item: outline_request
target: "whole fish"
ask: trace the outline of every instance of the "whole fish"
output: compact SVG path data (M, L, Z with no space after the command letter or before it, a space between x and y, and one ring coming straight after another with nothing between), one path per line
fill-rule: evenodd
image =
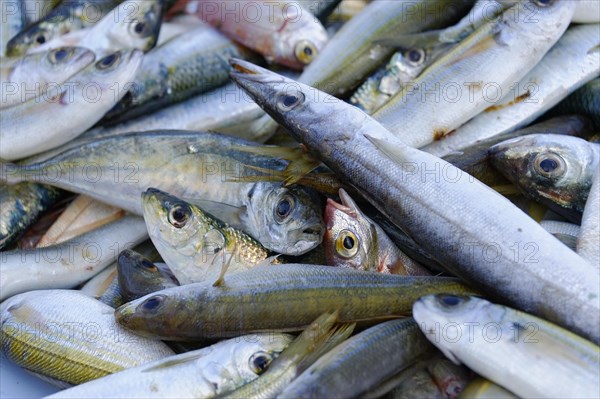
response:
M298 141L303 143L312 154L318 157L334 172L360 190L361 194L426 251L431 254L450 272L485 290L486 295L498 297L520 308L565 326L596 342L600 342L600 276L595 268L556 239L504 197L454 166L434 156L412 148L398 141L389 142L390 132L362 111L317 90L241 60L232 60L232 79L250 93L259 105L286 127Z
M34 290L57 288L72 288L94 276L115 261L120 250L134 246L146 238L147 234L144 222L140 217L126 216L117 221L58 245L30 250L16 250L0 253L0 301L13 295L24 292Z
M113 109L108 112L103 121L112 124L122 122L132 118L147 115L151 112L194 96L217 88L228 82L227 74L230 69L227 60L231 57L250 57L249 52L234 43L210 26L204 25L178 36L147 53L137 74L128 86L129 92Z
M566 222L555 221L551 220L542 220L540 223L541 226L556 237L562 242L574 251L576 248L576 243L580 232L580 228L578 225Z
M600 57L598 52L589 51L600 43L598 36L599 25L581 25L570 28L531 71L517 82L513 81L512 86L505 96L495 104L488 104L488 108L442 139L425 146L423 150L440 157L463 150L474 143L495 137L525 126L533 121L579 87L600 74ZM570 113L581 113L585 109L594 109L593 105L586 108L577 107Z
M251 397L273 398L278 394L307 367L316 361L319 357L333 348L352 334L355 324L345 324L335 329L334 324L338 314L335 312L330 314L325 313L312 322L280 355L263 375L238 389L221 397L231 399L235 398L244 399Z
M459 297L451 295L429 295L421 298L414 304L413 314L425 336L456 364L464 363L469 368L521 397L556 397L589 398L596 397L600 391L600 347L570 332L544 320L477 297Z
M589 117L592 121L596 129L600 129L600 78L596 78L591 81L577 90L558 104L551 112L563 114L574 113L582 114Z
M326 230L324 239L325 255L328 264L332 266L347 267L356 269L403 275L432 275L425 268L400 251L380 227L363 214L351 197L341 188L339 194L342 203L340 204L328 198L325 213Z
M465 399L516 399L517 396L488 380L479 376L478 378L472 381L461 394L458 398Z
M198 207L157 189L150 188L142 194L142 205L144 209L144 217L151 240L181 285L205 281L215 281L220 274L225 264L228 275L249 269L267 258L270 253L261 244L240 230L231 227L205 212Z
M119 286L123 295L128 302L151 293L180 285L178 281L165 263L153 263L140 254L132 250L126 249L119 254L117 266Z
M7 44L6 55L13 57L24 55L29 50L40 46L48 42L61 35L88 27L98 22L106 13L119 4L123 0L73 0L63 2L49 12L43 19L28 27L10 40Z
M172 351L162 342L139 337L125 330L116 324L110 307L78 291L68 290L44 290L24 293L14 296L0 304L0 331L2 350L7 357L27 370L44 376L59 383L80 384L128 368L173 355Z
M122 3L106 14L103 18L90 28L68 33L45 43L33 50L37 52L64 46L78 46L90 48L99 59L115 52L130 49L138 49L146 52L152 49L157 42L162 20L163 0L127 0Z
M10 246L20 238L27 228L37 220L40 215L52 207L62 195L61 191L50 186L31 183L23 183L10 186L4 185L0 186L0 251Z
M186 13L194 15L215 27L232 39L263 55L268 62L280 64L296 69L301 69L318 56L326 44L328 39L326 30L310 11L301 7L296 1L289 1L268 3L245 0L233 0L216 2L208 0L181 0Z
M398 93L371 115L399 139L411 147L420 147L441 139L503 97L507 91L533 68L564 33L571 20L576 3L571 1L542 2L537 0L528 0L517 4L504 12L500 18L487 22L436 61L415 80ZM533 13L539 22L531 23L528 18Z
M166 191L198 206L226 223L247 233L268 249L283 254L298 255L313 249L321 242L324 232L319 199L314 191L303 187L283 187L282 183L262 182L239 182L240 178L261 174L253 169L283 170L288 164L284 161L266 156L252 154L253 150L259 151L263 146L231 137L201 132L167 131L134 133L92 141L70 149L40 163L20 166L6 164L2 176L13 184L25 180L41 181L86 195L136 214L142 215L141 193L151 187Z
M593 177L589 195L583 213L581 227L576 246L577 253L586 259L592 264L600 268L600 172L597 166Z
M212 282L196 283L167 289L138 299L122 306L115 313L117 320L125 327L139 334L169 340L184 340L227 337L270 329L281 331L298 331L307 325L321 313L333 309L339 310L339 322L370 321L396 318L409 315L412 304L416 299L426 293L452 292L459 293L473 291L452 278L417 276L401 276L303 264L286 264L274 266L257 266L247 271L230 276L226 275L222 286L213 286Z
M27 101L40 95L48 89L50 85L58 86L90 64L96 59L94 53L82 47L61 47L49 51L26 55L14 63L2 64L0 71L1 91L0 108L6 107Z
M105 114L126 92L123 86L132 80L142 60L143 54L140 50L130 50L123 52L116 52L90 65L62 84L54 87L40 96L18 105L3 110L3 117L0 124L0 139L2 143L0 150L0 158L7 160L15 160L57 147L79 135L89 128ZM49 119L54 122L49 124ZM43 131L43 135L38 134Z
M600 166L600 144L590 143L580 138L549 134L535 134L505 141L489 148L489 152L493 165L508 179L520 188L523 193L547 206L554 211L574 222L579 222L582 213L591 187L593 174Z
M164 358L133 367L81 385L57 393L47 398L89 398L112 397L143 398L211 398L225 394L255 379L267 370L271 364L290 343L294 337L286 334L263 333L226 340L204 348Z
M419 358L434 350L420 331L418 326L412 318L388 321L365 330L342 343L321 357L290 384L276 398L353 398L363 394L400 370L408 366ZM374 365L378 367L368 367Z

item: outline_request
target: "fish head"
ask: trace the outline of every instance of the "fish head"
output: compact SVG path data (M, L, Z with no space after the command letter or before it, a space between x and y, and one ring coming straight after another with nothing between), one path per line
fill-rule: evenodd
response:
M273 251L289 255L301 255L313 249L320 244L323 238L325 227L321 215L322 211L320 199L315 191L301 186L285 187L279 184L265 183L257 183L251 193L248 205L248 215L249 223L253 225L252 229L257 235L256 239L265 247Z
M161 268L140 254L130 249L126 249L119 254L117 261L117 269L119 285L121 290L128 300L136 299L146 294L149 288L161 289L179 285L175 277L165 268Z
M259 333L261 334L247 335L238 338L232 351L231 361L234 368L244 381L249 381L266 372L271 364L279 355L293 340L293 336L288 334L272 333Z
M368 253L372 246L369 240L371 238L369 226L369 222L360 211L354 202L345 191L341 188L340 193L341 204L327 198L325 213L326 232L323 243L325 252L325 257L328 265L342 267L347 267L362 270L369 270L370 266L366 263L369 261Z
M162 20L163 0L130 0L123 3L119 6L119 11L115 16L117 24L111 17L107 24L107 34L113 42L120 43L122 48L134 48L142 50L146 52L152 49L156 44L160 30Z
M493 165L507 178L529 195L537 199L545 199L564 208L570 208L582 210L591 185L593 173L598 164L597 153L594 149L593 145L577 137L549 134L534 134L508 140L493 146L489 150Z
M39 64L40 68L47 72L47 76L51 79L56 76L54 79L58 79L68 73L70 77L90 64L95 61L95 54L88 49L81 47L59 47L43 53L35 53L30 56L41 56ZM58 80L50 80L54 81Z
M71 25L67 17L60 16L47 21L43 20L33 25L16 35L7 42L6 49L6 54L10 57L16 57L24 55L29 51L49 42L57 37L70 31Z

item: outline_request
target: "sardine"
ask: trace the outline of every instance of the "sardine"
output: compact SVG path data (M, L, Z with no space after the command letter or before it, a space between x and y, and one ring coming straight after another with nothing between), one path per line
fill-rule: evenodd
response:
M33 290L57 288L71 288L87 280L114 262L120 250L134 246L146 238L147 234L144 222L140 217L126 216L117 221L58 245L32 250L17 250L0 253L0 301L16 294Z
M0 125L0 140L3 144L0 148L0 158L7 160L15 160L57 147L79 135L89 128L105 114L126 92L124 85L132 80L142 60L143 54L139 49L112 54L87 67L62 84L52 88L39 97L3 110L3 116Z
M119 254L117 268L119 285L123 295L128 302L154 292L180 285L178 281L165 263L153 263L142 255L132 250L124 250Z
M15 62L7 65L3 62L0 72L1 90L0 109L30 100L41 95L51 86L61 85L71 77L93 62L95 58L94 53L87 49L80 47L61 47L49 51L27 55Z
M589 195L583 213L580 233L577 240L576 252L589 261L593 265L600 268L600 171L597 166L593 177Z
M495 137L525 126L533 121L579 87L600 74L600 54L589 50L600 43L598 35L600 25L583 25L570 28L535 67L525 76L517 82L512 80L513 85L504 97L495 104L487 104L489 107L469 121L441 140L429 144L422 149L439 157L462 150L475 142ZM577 108L573 113L579 113L581 108Z
M353 200L344 190L340 189L339 195L342 205L328 198L325 213L326 232L324 239L325 254L328 264L332 266L347 267L356 269L403 275L432 275L429 271L400 251L382 229L365 215L361 211Z
M290 343L294 337L286 334L273 334L266 333L239 337L223 341L208 347L146 363L57 393L47 398L97 398L106 397L149 398L211 398L225 394L255 379L267 370L271 364Z
M281 392L276 398L354 398L375 387L387 378L414 362L419 358L434 350L420 331L418 326L412 318L388 321L370 328L356 335L335 347L307 369Z
M236 72L232 72L232 79L250 93L259 105L286 127L294 137L338 175L360 190L367 200L431 254L449 271L482 289L489 295L500 298L524 310L558 323L596 342L600 342L600 276L595 268L560 242L501 195L445 161L396 141L387 141L391 133L359 109L317 90L241 60L231 60Z
M600 166L600 144L590 143L580 138L547 134L535 134L505 141L490 148L489 152L494 166L507 178L516 185L528 196L544 204L554 211L574 222L579 223L592 183L593 174Z
M373 322L410 315L411 304L419 297L427 293L453 292L457 293L473 291L455 279L442 277L402 276L358 271L345 268L299 264L257 266L247 271L225 277L223 285L214 287L212 282L198 283L171 288L140 298L118 308L115 313L117 319L125 327L139 334L169 340L184 340L227 337L270 329L278 331L297 331L308 325L321 313L335 309L339 310L339 322L369 321Z
M571 20L576 3L571 1L558 1L550 3L546 1L528 0L509 8L497 19L487 22L441 57L422 73L415 81L408 85L374 113L373 117L390 131L396 138L413 147L421 147L441 139L478 114L504 97L508 91L536 65L565 32ZM533 13L538 22L533 23L528 19Z
M128 368L173 355L172 351L162 342L139 337L125 330L116 324L110 307L78 291L66 290L45 290L28 292L14 296L0 304L0 333L3 351L7 357L29 371L40 374L58 382L70 384L80 384Z
M460 297L449 295L428 295L418 300L413 306L413 314L425 336L456 364L464 363L469 368L521 397L572 398L594 398L600 391L600 347L570 332L544 320L477 297Z
M313 249L321 242L324 232L320 201L315 191L299 186L283 187L282 183L262 182L237 182L238 178L260 174L255 168L281 170L287 166L287 162L271 157L252 154L253 149L263 149L260 145L231 137L201 132L167 131L134 133L93 141L68 150L41 163L23 166L5 165L2 176L12 183L28 180L40 181L86 195L138 215L142 215L141 193L152 186L168 192L196 205L228 224L247 233L268 249L283 254L298 255Z

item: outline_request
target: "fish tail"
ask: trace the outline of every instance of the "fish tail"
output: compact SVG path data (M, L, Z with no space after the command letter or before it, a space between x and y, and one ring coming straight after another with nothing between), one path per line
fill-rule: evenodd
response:
M22 171L23 167L13 163L0 159L0 184L16 184L24 181Z
M321 337L318 342L313 343L313 350L297 365L297 372L302 373L316 361L336 346L347 339L352 333L357 323L346 323L336 328L334 327Z

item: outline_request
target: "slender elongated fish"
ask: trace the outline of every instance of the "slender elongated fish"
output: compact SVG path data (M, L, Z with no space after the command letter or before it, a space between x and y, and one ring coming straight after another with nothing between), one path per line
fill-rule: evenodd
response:
M101 20L101 18L113 8L119 4L122 0L75 0L71 1L64 1L47 14L43 19L28 27L10 40L7 44L6 55L13 57L23 55L29 50L40 46L48 42L61 35L91 26Z
M360 333L340 344L324 355L291 383L277 397L281 399L288 398L354 398L364 393L399 371L434 349L420 331L418 326L412 318L389 321L379 324Z
M247 336L243 336L223 341L207 347L185 353L167 357L121 371L93 381L57 393L47 398L89 398L112 397L143 398L211 398L225 394L255 379L265 372L281 352L285 350L293 339L292 335L264 333Z
M340 189L339 194L342 204L340 204L328 198L325 212L325 221L327 228L324 239L325 255L329 265L341 267L348 267L356 269L403 275L432 275L425 268L400 251L380 227L362 213L358 206L344 190Z
M16 185L8 186L4 185L0 187L0 250L7 248L19 239L26 229L36 221L40 215L54 205L62 195L61 191L50 186L31 183L22 183Z
M37 97L26 102L3 110L3 117L0 124L0 139L2 143L0 150L0 158L7 160L15 160L57 147L80 135L97 121L126 93L125 84L133 79L144 54L138 50L129 50L124 52L116 52L90 65L72 77L69 81L57 86ZM44 134L40 135L41 130Z
M1 91L0 108L6 107L27 101L40 95L47 90L50 85L59 85L90 64L96 59L94 53L87 49L80 47L60 47L49 51L27 55L13 63L1 64L0 77Z
M600 74L600 53L591 49L600 44L598 33L600 24L572 26L531 71L517 82L513 81L513 85L502 99L495 104L488 104L488 108L441 140L429 144L422 149L439 157L463 150L476 142L495 137L526 126L582 85ZM583 108L572 109L570 113L581 113ZM583 107L593 113L594 106Z
M249 269L267 258L270 252L258 242L243 232L227 225L193 205L157 189L150 188L142 194L142 202L144 210L144 217L151 240L181 285L204 281L216 281L222 269L226 264L228 275Z
M120 250L132 247L147 238L147 233L144 222L140 217L127 216L117 221L58 245L32 250L16 250L4 252L0 255L0 301L16 294L32 290L59 288L71 288L87 280L114 262Z
M469 368L521 397L572 398L594 398L600 391L600 347L566 330L544 320L522 312L475 297L460 297L449 295L428 295L418 300L413 306L413 315L426 337L456 364L464 363ZM450 338L442 335L449 323L458 326L456 338Z
M178 281L165 263L153 263L142 255L132 250L126 249L119 254L117 265L119 285L122 293L127 301L131 301L151 293L180 285Z
M271 116L281 123L316 156L341 177L360 190L367 200L431 254L453 274L463 278L493 297L501 298L519 308L560 324L596 342L600 342L600 276L595 268L560 242L504 197L454 166L436 157L398 142L387 141L391 133L359 109L319 91L241 60L232 60L235 70L231 75Z
M80 384L128 368L173 355L172 351L162 342L139 337L125 330L116 324L110 307L78 291L70 290L45 290L23 293L4 301L0 306L0 331L2 350L7 357L27 370L42 375L59 383Z
M181 131L134 133L87 142L37 164L19 166L6 164L2 176L12 184L26 180L40 181L88 196L139 215L143 214L140 196L147 188L154 187L177 196L200 207L224 222L247 233L268 249L283 254L298 255L313 249L321 242L324 232L320 200L313 190L299 186L285 187L279 182L239 182L240 178L261 174L255 169L281 171L287 166L287 161L252 153L255 148L258 153L265 147L247 141L217 134Z
M64 46L79 46L89 48L100 58L115 52L130 49L138 49L146 52L152 49L157 42L162 20L163 0L127 0L119 5L109 12L97 23L90 28L65 34L38 47L33 51L41 51Z
M189 284L160 291L135 300L118 308L114 315L123 326L140 334L168 340L183 340L226 337L269 329L281 331L298 331L308 325L321 313L335 309L339 310L339 322L374 321L397 318L409 315L412 304L422 294L446 292L462 293L473 291L453 278L418 276L402 276L352 270L345 268L300 264L257 266L247 271L225 277L223 285L214 287L212 282Z
M592 178L592 183L587 201L583 213L581 227L577 242L576 250L580 255L588 260L592 264L600 268L600 172L597 167Z
M572 221L579 222L592 184L593 175L600 166L600 144L590 143L580 138L548 134L536 134L508 140L491 147L489 151L493 164L503 175L520 188L522 192Z

